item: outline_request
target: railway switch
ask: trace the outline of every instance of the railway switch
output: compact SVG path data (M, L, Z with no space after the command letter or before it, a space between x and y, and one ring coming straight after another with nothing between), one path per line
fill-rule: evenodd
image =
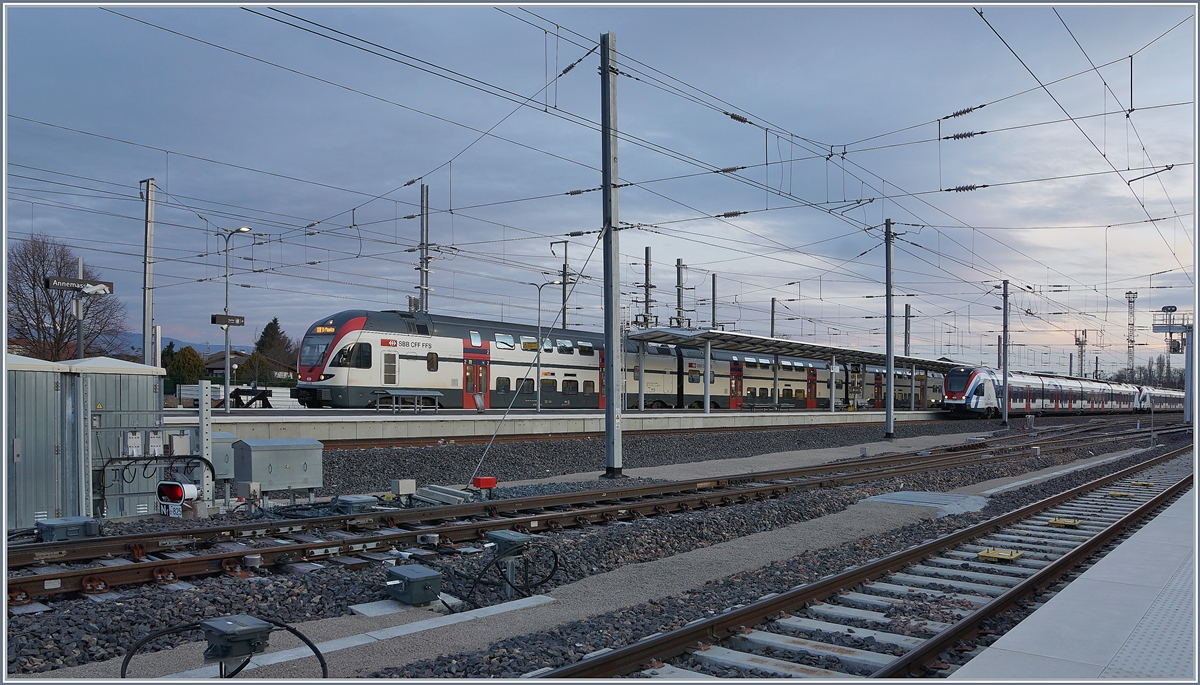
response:
M374 496L366 495L346 495L337 497L336 507L336 511L341 514L355 514L364 512L370 509L378 502Z
M442 576L440 572L420 565L410 564L394 566L387 569L386 576L385 590L389 596L405 604L416 606L430 603L437 599L441 588Z
M487 539L496 545L495 552L497 557L515 556L524 552L529 547L533 536L509 530L495 530L486 532Z
M97 536L99 532L99 521L82 515L71 517L46 519L35 522L39 542L59 542Z
M272 628L271 624L249 615L235 615L202 621L200 625L208 642L208 646L204 652L204 663L210 663L248 657L265 651Z

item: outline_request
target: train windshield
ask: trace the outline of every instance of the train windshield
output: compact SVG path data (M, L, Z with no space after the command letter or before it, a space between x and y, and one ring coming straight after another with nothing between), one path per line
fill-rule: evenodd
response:
M308 336L304 338L300 355L299 362L300 366L312 367L318 365L324 358L325 354L333 340L333 336L327 335L319 336Z
M953 392L957 393L962 392L966 389L970 374L970 370L960 370L956 369L947 374L945 390L948 392Z

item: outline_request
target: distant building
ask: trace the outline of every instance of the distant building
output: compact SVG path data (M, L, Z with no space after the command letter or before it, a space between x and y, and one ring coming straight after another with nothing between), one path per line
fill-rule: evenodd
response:
M225 363L225 353L223 349L207 356L204 361L208 376L213 377L224 377ZM233 365L242 365L249 356L248 352L237 350L231 350L230 357L230 362L231 372L233 372Z

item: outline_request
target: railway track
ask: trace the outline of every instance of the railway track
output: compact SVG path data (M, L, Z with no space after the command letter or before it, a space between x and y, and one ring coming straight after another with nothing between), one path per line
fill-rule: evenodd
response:
M577 663L528 675L546 678L618 677L635 673L658 678L689 679L712 677L693 669L709 665L769 677L898 677L930 675L950 668L942 656L949 650L973 649L962 642L979 634L985 621L1051 586L1099 550L1192 487L1191 468L1170 470L1158 466L1192 451L1190 445L985 522L745 606L734 607L709 619L700 619L668 633L650 635L619 649L596 650Z
M268 566L323 559L350 565L382 559L390 549L421 549L431 555L483 537L488 531L506 529L538 533L780 497L800 490L830 487L1008 459L1027 458L1028 442L1013 446L1010 454L1001 454L993 444L980 446L960 445L934 453L913 452L849 460L822 465L733 476L517 499L489 500L451 506L397 509L302 519L277 519L233 525L122 536L109 536L74 542L9 545L8 600L11 606L66 592L103 593L117 586L134 583L171 584L187 576L220 573L238 575L251 566ZM1084 441L1058 436L1042 443L1043 453L1127 440L1139 434L1122 431Z

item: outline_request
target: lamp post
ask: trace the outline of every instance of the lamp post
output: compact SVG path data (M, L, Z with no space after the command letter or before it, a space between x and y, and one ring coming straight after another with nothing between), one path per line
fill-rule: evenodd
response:
M541 300L542 288L548 285L559 285L563 281L556 280L539 284L530 282L526 284L536 287L538 292L538 314L537 318L538 334L536 358L537 371L536 388L536 412L541 412L541 357L543 345L541 322Z
M229 317L229 288L230 266L230 241L235 234L251 232L251 228L247 226L242 226L236 229L221 229L225 232L216 235L224 238L226 244L225 251L225 301L224 314ZM230 327L227 322L223 327L225 332L224 381L223 405L225 413L230 413L230 376L231 372L230 363Z

